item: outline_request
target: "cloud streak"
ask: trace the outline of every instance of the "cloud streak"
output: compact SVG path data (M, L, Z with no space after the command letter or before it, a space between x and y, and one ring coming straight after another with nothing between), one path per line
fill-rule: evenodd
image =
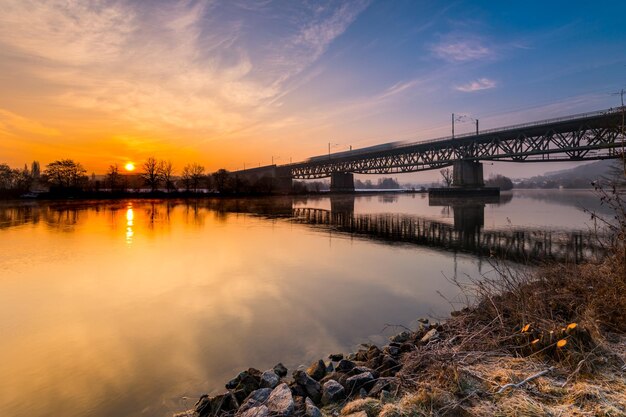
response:
M229 8L242 4L214 3L194 0L145 4L115 1L51 0L43 3L32 0L6 0L0 18L0 54L21 56L31 63L23 72L56 87L59 92L55 97L57 104L108 113L111 117L122 118L145 130L174 129L195 129L209 135L221 135L253 124L275 109L271 102L288 92L288 81L309 67L321 57L336 38L342 35L369 3L363 0L341 3L317 4L299 11L299 17L267 38L258 39L245 29L258 23L256 13L243 18ZM282 9L268 3L257 11L267 13L267 19L285 21Z
M478 40L474 39L455 40L445 40L431 47L432 52L439 58L451 62L461 62L472 61L492 57L494 54L493 50L486 46Z
M461 85L455 87L455 90L468 93L478 91L495 88L497 84L494 80L491 80L487 78L480 78L480 79Z

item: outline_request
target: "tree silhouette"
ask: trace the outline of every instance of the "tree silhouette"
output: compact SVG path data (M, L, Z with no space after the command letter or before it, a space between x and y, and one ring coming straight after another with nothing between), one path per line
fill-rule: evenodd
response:
M175 185L173 180L173 176L174 170L173 165L171 161L160 161L161 176L162 180L168 192L175 189Z
M87 180L86 171L81 164L69 159L55 161L47 165L43 174L45 178L51 186L63 189L66 188L75 188L79 187Z
M157 162L157 160L153 157L149 157L143 165L143 173L140 175L143 179L145 184L150 187L151 192L155 192L158 188L161 182L162 178L161 172L162 170L162 163Z
M440 170L440 174L441 174L446 187L450 187L453 181L453 170L448 167Z

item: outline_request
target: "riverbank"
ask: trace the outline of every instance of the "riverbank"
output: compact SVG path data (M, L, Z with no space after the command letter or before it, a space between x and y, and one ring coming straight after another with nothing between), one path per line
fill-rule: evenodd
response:
M335 354L289 373L281 364L264 372L252 369L242 372L226 384L226 392L216 396L202 396L193 409L177 416L222 416L261 417L278 415L315 417L337 415L358 417L443 416L534 416L538 415L599 416L626 416L626 258L624 250L624 210L618 214L619 226L613 229L615 239L610 244L610 254L598 263L546 265L528 272L515 272L498 263L493 264L500 273L497 279L458 283L476 303L453 314L442 324L422 322L419 328L398 334L385 346L365 345L349 355Z

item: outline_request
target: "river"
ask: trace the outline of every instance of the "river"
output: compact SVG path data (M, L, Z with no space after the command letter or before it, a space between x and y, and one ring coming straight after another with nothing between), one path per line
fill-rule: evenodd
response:
M598 254L589 233L592 225L583 207L603 213L597 197L590 191L549 190L504 192L500 199L481 201L431 201L422 194L377 194L352 196L286 197L243 199L84 201L58 202L0 202L0 415L16 417L77 416L167 416L191 407L201 393L217 393L228 379L250 366L265 370L281 361L291 369L334 352L349 351L362 342L384 343L386 337L399 329L390 325L412 326L419 317L445 317L464 298L453 281L492 273L491 255L511 260L580 259Z

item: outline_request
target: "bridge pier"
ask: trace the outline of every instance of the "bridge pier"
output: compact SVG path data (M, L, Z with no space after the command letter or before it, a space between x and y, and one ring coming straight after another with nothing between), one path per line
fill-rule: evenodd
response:
M483 164L476 161L458 161L453 163L453 178L452 187L484 187L483 168Z
M333 172L331 175L331 179L330 192L355 192L354 181L354 176L352 173Z

